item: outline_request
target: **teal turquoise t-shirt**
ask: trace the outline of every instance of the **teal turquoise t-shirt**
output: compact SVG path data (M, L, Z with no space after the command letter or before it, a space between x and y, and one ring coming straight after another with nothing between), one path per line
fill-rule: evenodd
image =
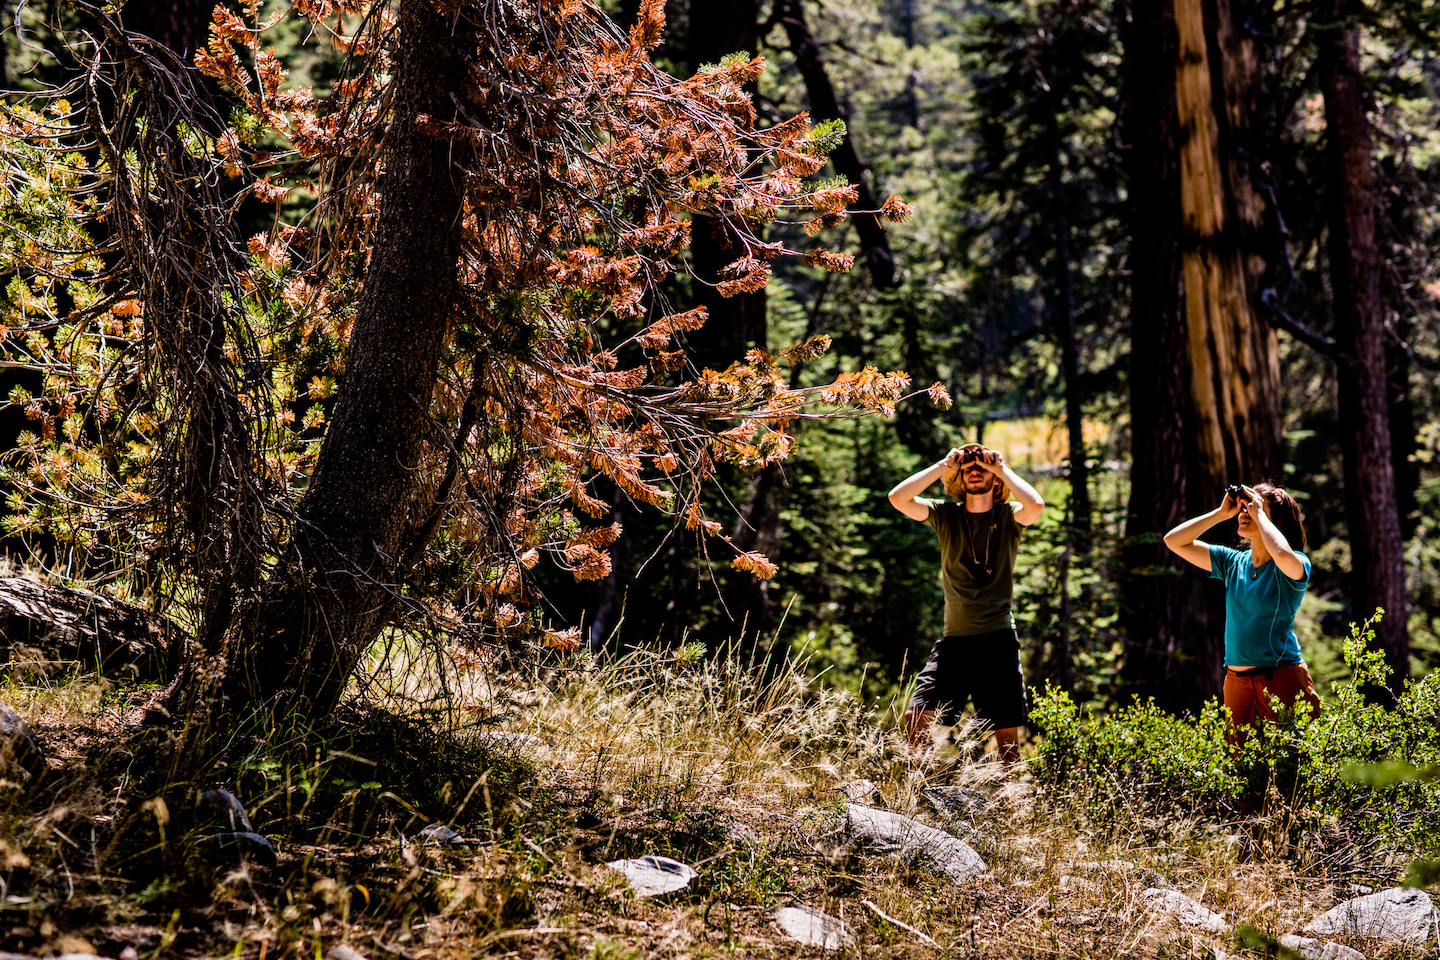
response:
M1304 580L1290 580L1272 560L1258 567L1253 567L1251 551L1207 544L1211 562L1211 577L1225 582L1226 592L1225 662L1227 666L1287 666L1303 662L1294 627L1294 619L1307 588L1311 573L1311 561L1302 553L1296 553L1304 568Z

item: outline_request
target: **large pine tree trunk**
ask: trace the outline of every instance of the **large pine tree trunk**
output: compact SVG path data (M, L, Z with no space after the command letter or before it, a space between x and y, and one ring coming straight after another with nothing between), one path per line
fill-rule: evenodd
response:
M1180 126L1181 197L1184 222L1183 282L1189 343L1190 380L1195 450L1191 510L1210 506L1228 482L1254 483L1278 474L1280 447L1280 391L1276 336L1271 326L1258 320L1252 307L1252 286L1242 243L1248 224L1259 216L1254 192L1235 151L1235 133L1248 129L1251 93L1258 76L1258 63L1248 38L1243 38L1230 22L1232 11L1224 0L1211 12L1217 27L1213 42L1205 33L1205 0L1174 0L1179 47L1176 71L1177 109Z
M1235 21L1242 13L1228 0L1135 0L1126 29L1130 161L1127 172L1132 202L1132 413L1134 472L1126 558L1131 577L1125 588L1128 642L1122 678L1128 690L1153 695L1168 709L1191 710L1220 691L1223 679L1223 595L1194 571L1182 567L1163 549L1158 536L1184 517L1213 508L1225 483L1277 477L1281 466L1279 368L1274 332L1255 317L1254 296L1264 265L1252 243L1264 213L1241 151L1249 135L1260 69L1252 41ZM1175 217L1174 228L1155 224Z
M1216 686L1211 676L1220 657L1219 624L1213 623L1200 576L1181 567L1161 542L1160 535L1184 519L1187 512L1190 393L1187 360L1189 340L1182 291L1180 128L1176 100L1177 34L1171 0L1134 0L1120 17L1123 47L1125 144L1131 277L1131 330L1130 395L1132 442L1131 492L1122 562L1126 573L1121 586L1126 648L1120 677L1123 688L1174 710L1195 710Z
M382 201L370 264L349 345L345 381L289 544L266 586L251 622L232 632L224 686L239 703L264 704L280 695L287 704L321 716L335 707L362 653L377 636L393 610L398 591L398 563L409 510L417 486L414 470L447 327L458 289L458 242L462 199L460 175L452 165L460 146L422 133L416 121L424 114L444 122L456 114L451 93L463 90L467 67L457 52L466 25L439 16L427 0L402 0L399 13L395 112L385 145L386 165L379 185Z
M1372 138L1365 110L1365 93L1360 72L1359 31L1351 19L1356 10L1344 0L1331 4L1326 19L1339 25L1316 32L1320 39L1318 64L1327 124L1327 196L1330 262L1337 343L1354 361L1338 366L1338 395L1348 528L1352 559L1352 596L1357 620L1383 606L1386 614L1376 633L1392 671L1396 690L1409 673L1408 612L1403 569L1403 547L1392 458L1376 225Z

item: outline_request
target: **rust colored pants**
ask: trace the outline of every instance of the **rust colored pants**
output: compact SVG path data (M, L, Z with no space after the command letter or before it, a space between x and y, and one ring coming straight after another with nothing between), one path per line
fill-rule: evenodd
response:
M1320 713L1321 704L1306 666L1301 664L1272 668L1231 668L1227 668L1223 690L1225 706L1231 711L1231 722L1228 738L1234 743L1244 738L1245 729L1254 725L1258 719L1275 721L1276 717L1269 703L1270 695L1276 696L1287 708L1293 706L1296 700L1303 699L1311 705L1311 717Z

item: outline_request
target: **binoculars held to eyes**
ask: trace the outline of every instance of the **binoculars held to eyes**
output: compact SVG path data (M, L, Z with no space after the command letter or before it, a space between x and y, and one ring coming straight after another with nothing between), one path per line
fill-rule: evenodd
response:
M1243 486L1236 484L1231 484L1226 488L1225 493L1226 496L1234 498L1236 502L1242 504L1247 503L1252 499L1249 493L1245 490Z

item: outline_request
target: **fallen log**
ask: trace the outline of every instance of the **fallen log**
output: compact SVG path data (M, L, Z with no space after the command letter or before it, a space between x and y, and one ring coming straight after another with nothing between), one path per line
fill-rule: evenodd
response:
M76 667L131 681L169 681L178 671L189 637L170 621L143 608L82 589L46 584L20 578L0 578L0 664L10 671L50 672Z

